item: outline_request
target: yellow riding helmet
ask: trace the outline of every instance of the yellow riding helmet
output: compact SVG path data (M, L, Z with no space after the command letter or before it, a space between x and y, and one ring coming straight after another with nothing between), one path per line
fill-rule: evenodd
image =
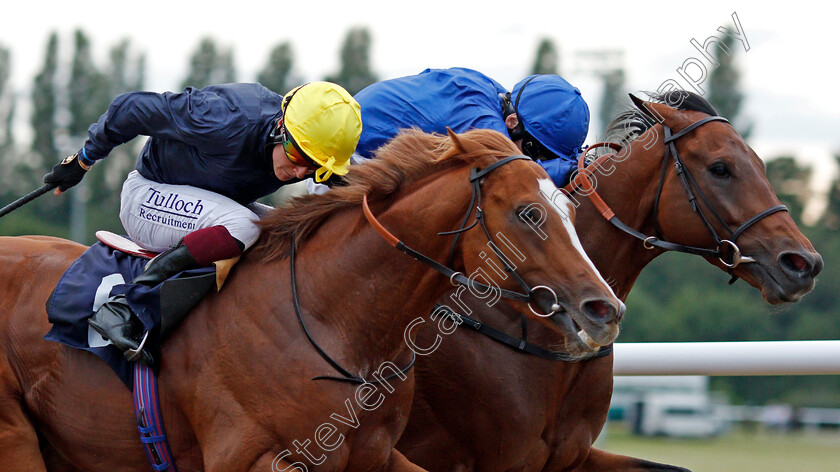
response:
M321 167L315 171L315 181L320 182L327 180L332 174L347 175L350 158L358 143L362 128L360 105L346 90L337 84L326 82L310 82L294 89L285 95L283 103L284 123L286 129L304 153Z

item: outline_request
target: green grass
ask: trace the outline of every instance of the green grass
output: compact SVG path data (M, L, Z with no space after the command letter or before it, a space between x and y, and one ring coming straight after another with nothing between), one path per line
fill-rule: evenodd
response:
M758 430L753 432L735 430L718 438L702 439L647 438L630 435L622 425L609 425L606 436L599 439L597 446L611 452L689 468L694 472L736 471L741 472L840 472L840 432L802 432L783 434Z

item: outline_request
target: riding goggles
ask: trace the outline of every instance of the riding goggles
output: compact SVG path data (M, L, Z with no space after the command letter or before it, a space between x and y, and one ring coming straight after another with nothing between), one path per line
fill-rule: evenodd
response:
M279 118L277 122L276 126L272 127L268 140L268 145L272 146L282 144L287 157L291 162L297 166L305 167L315 172L320 166L316 165L297 145L290 133L288 133L283 123L283 118Z

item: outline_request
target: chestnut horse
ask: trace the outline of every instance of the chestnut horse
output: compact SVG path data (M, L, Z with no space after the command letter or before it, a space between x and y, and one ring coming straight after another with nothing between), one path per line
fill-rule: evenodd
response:
M278 471L316 467L321 471L420 471L393 448L407 421L414 388L411 351L404 338L409 321L426 313L453 282L390 247L380 234L396 234L431 259L442 262L452 251L455 271L477 277L475 269L487 259L506 265L490 251L485 233L464 232L455 245L437 232L458 230L462 217L481 207L481 224L502 254L507 255L522 286L509 277L494 291L520 295L515 304L545 329L560 331L560 324L545 315L562 308L585 325L593 325L593 342L609 343L615 336L624 308L584 254L571 223L559 213L541 215L541 228L552 236L544 241L534 230L527 207L552 186L543 169L517 153L516 147L500 133L483 130L450 137L409 132L382 149L376 161L352 169L348 185L321 196L305 196L265 217L260 242L234 267L223 290L204 299L163 346L159 377L162 416L177 467L182 471ZM49 328L44 306L61 273L86 249L75 243L48 237L0 238L0 462L4 471L149 471L139 438L129 391L101 360L89 353L41 339ZM486 278L468 283L476 293L487 291ZM367 220L362 210L368 199L373 212ZM512 247L522 257L510 257Z
M770 304L795 301L812 289L823 262L780 204L765 176L763 163L729 124L716 118L689 131L688 127L717 113L699 96L683 94L679 110L662 103L635 101L640 109L665 120L660 124L638 112L626 112L613 130L624 146L618 154L599 158L590 179L597 193L637 237L612 225L586 195L593 188L579 177L572 195L580 204L575 225L585 249L620 298L625 299L642 269L665 250L653 244L685 250L694 249L719 268L730 270L735 244L742 250L742 262L730 271L760 290ZM521 353L461 325L457 333L444 339L433 355L418 358L415 370L416 390L410 420L397 448L412 461L431 471L660 471L685 469L612 454L591 447L605 424L612 391L612 356L574 363L559 362ZM521 337L520 315L502 304L490 309L465 297L461 300L473 313L461 312L512 337ZM692 176L691 190L705 216L698 216L690 202L682 179L675 171L674 156L666 153L665 126L672 130L679 161ZM528 326L527 341L551 349L563 349L555 334L538 326ZM427 346L441 335L433 328L417 329L417 345ZM718 243L703 219L708 219L715 233L734 243ZM742 232L731 237L733 229L747 223ZM711 216L716 211L730 229ZM441 299L454 308L452 295ZM658 100L676 102L674 94ZM708 249L721 246L723 255ZM641 241L657 233L659 238Z

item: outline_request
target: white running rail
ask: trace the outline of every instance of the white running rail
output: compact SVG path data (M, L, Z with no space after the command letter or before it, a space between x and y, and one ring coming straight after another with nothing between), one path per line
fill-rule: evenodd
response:
M656 343L615 343L614 348L614 375L698 375L721 376L784 375L840 375L840 340L825 341L762 341L738 342Z

